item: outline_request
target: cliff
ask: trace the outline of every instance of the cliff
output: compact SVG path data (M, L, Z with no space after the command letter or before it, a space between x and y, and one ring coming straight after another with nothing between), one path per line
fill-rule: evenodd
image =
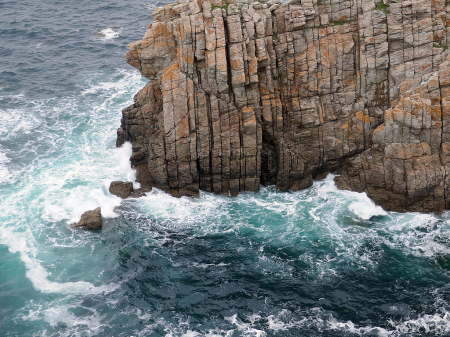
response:
M257 191L260 185L276 184L280 190L298 190L311 186L313 178L326 172L338 172L337 185L341 188L365 192L385 209L400 211L439 211L450 207L450 59L447 47L450 43L450 6L443 0L296 0L284 4L274 0L249 3L217 0L181 0L176 4L157 8L152 15L154 19L141 41L130 44L125 59L151 81L135 96L135 103L123 111L122 125L118 130L118 146L128 139L133 145L132 164L137 170L137 180L144 186L154 186L177 196L198 194L199 190L235 195L242 191Z

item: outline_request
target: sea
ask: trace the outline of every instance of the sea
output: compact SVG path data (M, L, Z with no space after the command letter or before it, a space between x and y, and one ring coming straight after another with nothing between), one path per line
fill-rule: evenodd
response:
M364 194L337 190L332 174L302 192L279 192L272 186L231 197L202 192L199 198L176 198L156 189L139 199L122 200L107 191L112 180L136 180L130 165L131 144L116 149L116 130L120 123L122 109L132 104L133 96L148 81L122 59L128 44L141 39L156 7L167 3L150 0L71 1L67 0L0 0L0 336L163 336L167 337L308 336L450 336L450 213L430 214L385 212ZM86 231L69 227L86 211L101 206L103 217L103 230Z

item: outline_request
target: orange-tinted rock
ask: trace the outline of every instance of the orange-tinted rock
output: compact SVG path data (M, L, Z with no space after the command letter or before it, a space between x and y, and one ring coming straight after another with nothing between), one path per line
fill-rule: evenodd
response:
M129 139L133 144L132 164L137 170L137 178L143 186L154 186L176 195L198 195L199 190L235 195L241 191L258 189L260 184L276 184L279 189L302 189L311 185L313 178L319 174L339 170L338 186L366 192L387 209L431 211L450 207L450 165L450 66L445 46L450 37L446 27L450 14L441 0L388 1L389 11L376 10L374 0L330 0L320 5L315 0L306 0L283 3L276 0L248 3L217 0L179 0L179 4L157 8L143 40L131 44L125 59L151 81L135 96L135 104L124 110L122 124L118 131L118 145Z

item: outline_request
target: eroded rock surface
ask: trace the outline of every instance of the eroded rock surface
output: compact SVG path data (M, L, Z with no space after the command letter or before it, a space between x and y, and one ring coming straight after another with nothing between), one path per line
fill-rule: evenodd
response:
M136 189L134 189L133 184L133 182L112 181L110 185L109 190L110 193L114 195L118 196L123 199L130 198L139 198L147 195L146 192L149 192L153 189L150 187L143 187Z
M341 176L337 178L338 187L351 189L357 191L365 191L378 203L391 210L402 211L436 211L450 208L450 104L450 57L439 65L439 70L419 79L405 80L400 87L400 99L393 107L384 112L384 123L374 130L372 137L373 143L372 147L356 157L349 159L344 167L340 170Z
M85 212L81 217L81 220L77 223L70 226L74 228L80 227L84 229L91 230L97 230L102 228L102 225L101 208L99 207L95 209L90 211Z
M133 187L133 183L131 182L114 181L110 183L109 192L114 195L118 196L123 199L127 198L132 194L134 190Z
M132 164L137 170L137 180L144 186L154 186L175 195L197 195L199 190L235 195L241 191L256 191L260 185L276 184L279 189L302 189L310 186L314 177L321 173L339 170L338 186L366 193L386 209L435 211L450 207L449 154L450 139L448 115L449 43L450 7L442 0L383 0L298 0L283 4L274 0L249 3L222 2L222 0L180 1L176 4L157 8L143 39L130 45L126 60L151 81L135 96L135 103L123 111L122 125L118 130L118 146L129 139L133 145Z

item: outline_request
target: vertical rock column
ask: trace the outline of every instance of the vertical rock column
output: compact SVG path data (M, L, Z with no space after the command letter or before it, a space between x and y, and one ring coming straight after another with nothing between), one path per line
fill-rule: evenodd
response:
M198 194L199 190L235 195L242 191L256 191L261 184L276 184L278 189L293 190L307 188L318 174L340 170L339 186L367 193L385 207L398 210L434 210L450 206L448 194L450 140L448 140L448 77L449 9L444 0L302 0L285 3L275 0L249 3L217 0L179 0L179 3L157 8L143 40L130 44L126 59L151 81L135 96L135 104L123 111L122 127L118 130L118 145L129 139L133 144L132 165L138 169L137 179L144 185L154 186L177 196Z

